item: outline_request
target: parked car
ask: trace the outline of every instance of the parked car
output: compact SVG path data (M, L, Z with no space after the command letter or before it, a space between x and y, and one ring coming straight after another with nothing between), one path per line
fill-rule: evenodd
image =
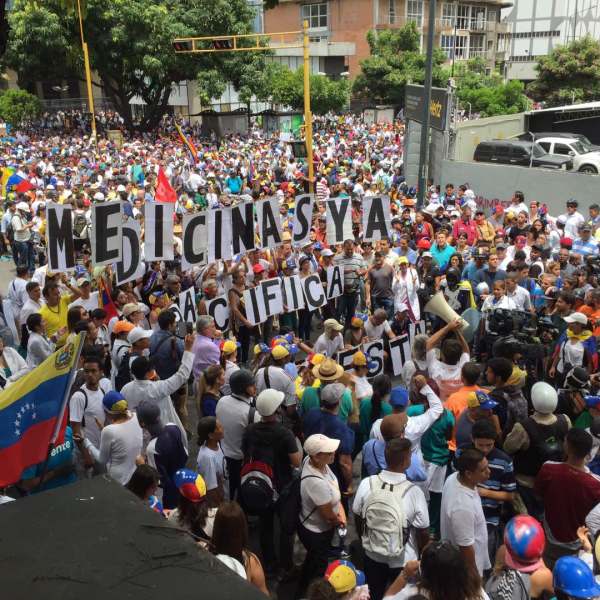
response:
M576 139L580 141L587 147L592 151L600 151L600 145L593 144L585 135L576 133L560 132L539 132L528 134L535 136L536 141L543 138L547 138L551 137L558 138L572 138ZM527 139L527 137L523 137L522 139Z
M569 156L553 156L545 153L540 146L529 141L507 140L491 140L478 143L475 150L474 157L474 161L522 166L529 167L529 166L542 168L570 170L573 166L573 162Z
M542 148L546 152L554 156L572 157L573 163L573 167L577 172L596 174L600 173L600 152L594 150L579 139L573 137L569 138L561 137L545 137L547 138L536 139L536 141Z

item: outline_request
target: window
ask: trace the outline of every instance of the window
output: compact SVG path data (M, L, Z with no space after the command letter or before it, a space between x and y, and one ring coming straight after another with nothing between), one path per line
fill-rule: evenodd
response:
M455 24L457 3L445 2L442 7L442 27L454 27Z
M389 7L388 11L389 21L390 24L394 24L397 22L396 7L396 0L389 0Z
M457 15L457 25L456 25L458 29L464 30L468 29L469 25L470 13L470 5L459 5Z
M568 156L571 151L571 149L568 145L559 143L554 144L554 154L556 154Z
M541 146L544 151L544 152L549 153L550 151L550 143L548 142L539 142L538 145Z
M315 30L316 29L328 29L328 8L327 3L319 3L315 4L302 5L301 9L301 21L307 20L309 25L309 29Z
M484 57L485 55L484 42L485 44L484 35L482 34L471 34L469 42L469 58Z
M414 21L418 26L422 26L423 12L423 0L407 0L407 21Z
M486 22L486 7L472 6L471 9L471 30L483 30L485 26Z

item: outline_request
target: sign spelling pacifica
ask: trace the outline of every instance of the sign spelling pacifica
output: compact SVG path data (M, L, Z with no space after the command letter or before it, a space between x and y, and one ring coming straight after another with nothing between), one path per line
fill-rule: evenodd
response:
M446 128L448 103L448 95L446 89L431 87L430 115L430 126L443 132ZM421 123L423 118L424 87L419 85L406 85L405 106L404 110L406 119Z

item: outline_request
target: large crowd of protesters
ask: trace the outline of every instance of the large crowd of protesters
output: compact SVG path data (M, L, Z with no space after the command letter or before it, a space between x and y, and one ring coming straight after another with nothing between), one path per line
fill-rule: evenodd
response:
M315 121L315 181L309 181L305 162L294 158L290 145L259 130L217 141L200 139L186 127L199 152L196 162L168 127L152 141L126 137L121 148L101 136L96 142L48 118L49 126L20 131L0 144L0 166L30 183L25 193L5 189L0 225L3 260L15 262L16 271L4 298L0 337L0 387L6 388L42 363L75 334L87 334L69 401L69 420L64 443L54 449L47 463L30 466L1 499L8 501L105 473L179 528L265 594L304 599L405 599L454 600L600 597L600 458L600 404L596 339L600 332L600 206L582 198L535 198L511 189L496 205L482 209L467 181L428 186L422 206L403 176L403 122L368 125L355 116L329 117ZM139 221L143 237L145 204L153 201L159 167L176 190L174 261L147 262L141 278L117 287L112 268L92 265L90 251L91 205L121 199L126 219ZM283 226L282 245L183 271L181 222L185 214L277 196ZM284 312L255 327L247 317L243 292L266 278L318 274L325 285L330 265L340 265L344 273L343 293L319 309ZM46 259L46 205L49 201L71 206L77 268L69 273L50 272ZM390 198L392 234L376 243L362 240L362 203L366 197L383 194ZM344 198L352 207L353 236L338 245L328 244L326 199ZM308 244L292 246L295 198L313 187L317 201ZM175 307L181 292L193 287L199 315L193 334L182 330ZM223 294L229 299L230 326L222 332L207 313L207 302ZM394 377L388 341L410 334L411 354ZM384 339L384 369L374 378L362 344ZM355 348L349 370L339 363L338 353ZM101 290L108 289L116 315L110 316Z

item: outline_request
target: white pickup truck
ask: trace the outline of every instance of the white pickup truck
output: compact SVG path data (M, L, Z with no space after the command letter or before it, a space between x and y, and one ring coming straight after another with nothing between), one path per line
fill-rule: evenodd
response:
M600 173L600 152L594 150L580 139L563 137L544 137L542 138L536 138L536 142L541 146L543 150L549 154L557 156L571 156L573 161L573 171L584 173L595 174Z

